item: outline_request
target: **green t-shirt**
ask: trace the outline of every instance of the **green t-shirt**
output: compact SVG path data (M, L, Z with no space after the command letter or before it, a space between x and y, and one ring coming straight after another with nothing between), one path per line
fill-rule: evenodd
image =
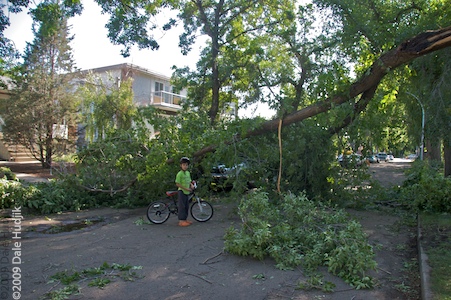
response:
M184 187L188 189L190 188L191 179L190 172L188 171L182 171L182 170L177 173L175 183L179 183L180 184ZM191 192L181 189L182 188L178 188L178 190L182 190L184 194L188 194Z

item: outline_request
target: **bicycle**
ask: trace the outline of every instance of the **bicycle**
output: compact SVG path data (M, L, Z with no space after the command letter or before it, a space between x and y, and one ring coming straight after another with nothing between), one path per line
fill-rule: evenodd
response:
M163 200L153 202L148 206L147 211L147 217L149 221L155 224L162 224L168 220L171 214L178 215L177 197L178 191L166 191L167 198ZM189 203L193 201L193 203L190 208L190 213L193 218L194 219L199 222L205 222L211 219L213 215L213 209L212 205L208 202L203 200L194 193L197 187L197 183L194 180L193 182L194 189L188 196Z

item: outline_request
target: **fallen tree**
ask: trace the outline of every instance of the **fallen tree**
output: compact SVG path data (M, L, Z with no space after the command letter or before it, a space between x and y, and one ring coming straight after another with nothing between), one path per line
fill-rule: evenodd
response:
M351 101L355 101L354 108L354 114L344 118L339 126L329 130L329 134L334 134L351 123L354 116L359 112L365 110L368 104L373 97L381 81L389 72L418 58L447 47L451 47L451 26L440 30L424 32L404 42L392 50L382 54L362 76L347 88L345 93L333 95L326 99L301 109L285 116L281 120L277 118L263 123L256 128L240 135L235 135L233 140L224 141L225 144L230 144L240 139L261 135L278 130L279 124L286 126L299 122L330 110ZM145 171L134 176L129 172L130 178L118 186L114 188L97 187L84 187L86 190L112 194L125 191L131 187L137 180L138 176L145 176L147 171ZM199 161L208 153L215 152L220 144L210 144L191 154L192 159ZM173 157L165 162L170 164L176 161ZM359 97L358 101L354 100Z
M402 44L390 51L380 56L364 74L363 76L354 83L350 85L346 92L338 95L334 95L325 100L306 107L287 115L282 118L282 126L287 126L328 111L333 107L346 103L360 95L361 97L356 103L354 109L355 112L363 111L371 100L379 84L386 74L392 70L408 63L415 59L431 53L451 46L451 26L439 30L423 32L412 38L403 42ZM270 132L275 132L278 128L280 119L274 119L263 123L257 128L248 132L239 138L243 138L261 135ZM215 151L217 145L209 145L192 154L192 158L201 158L207 153ZM346 118L339 128L345 128L350 122L350 118ZM334 128L332 133L338 131L338 128ZM172 163L173 159L169 159L167 163Z

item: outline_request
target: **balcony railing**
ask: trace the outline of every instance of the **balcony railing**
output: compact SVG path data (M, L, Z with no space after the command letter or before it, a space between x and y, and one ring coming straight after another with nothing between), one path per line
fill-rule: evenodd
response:
M168 92L164 91L153 92L151 103L154 105L170 106L178 108L181 108L181 103L186 97L181 95Z

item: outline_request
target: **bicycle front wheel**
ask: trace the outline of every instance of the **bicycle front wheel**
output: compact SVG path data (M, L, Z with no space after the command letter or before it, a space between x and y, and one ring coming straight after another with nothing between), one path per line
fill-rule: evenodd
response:
M213 208L211 204L205 201L201 200L199 201L195 201L191 207L190 212L192 217L197 221L201 222L205 222L211 219L213 215Z
M147 217L149 221L155 224L161 224L167 221L170 215L170 212L168 206L163 202L158 201L152 203L148 206L147 213Z

